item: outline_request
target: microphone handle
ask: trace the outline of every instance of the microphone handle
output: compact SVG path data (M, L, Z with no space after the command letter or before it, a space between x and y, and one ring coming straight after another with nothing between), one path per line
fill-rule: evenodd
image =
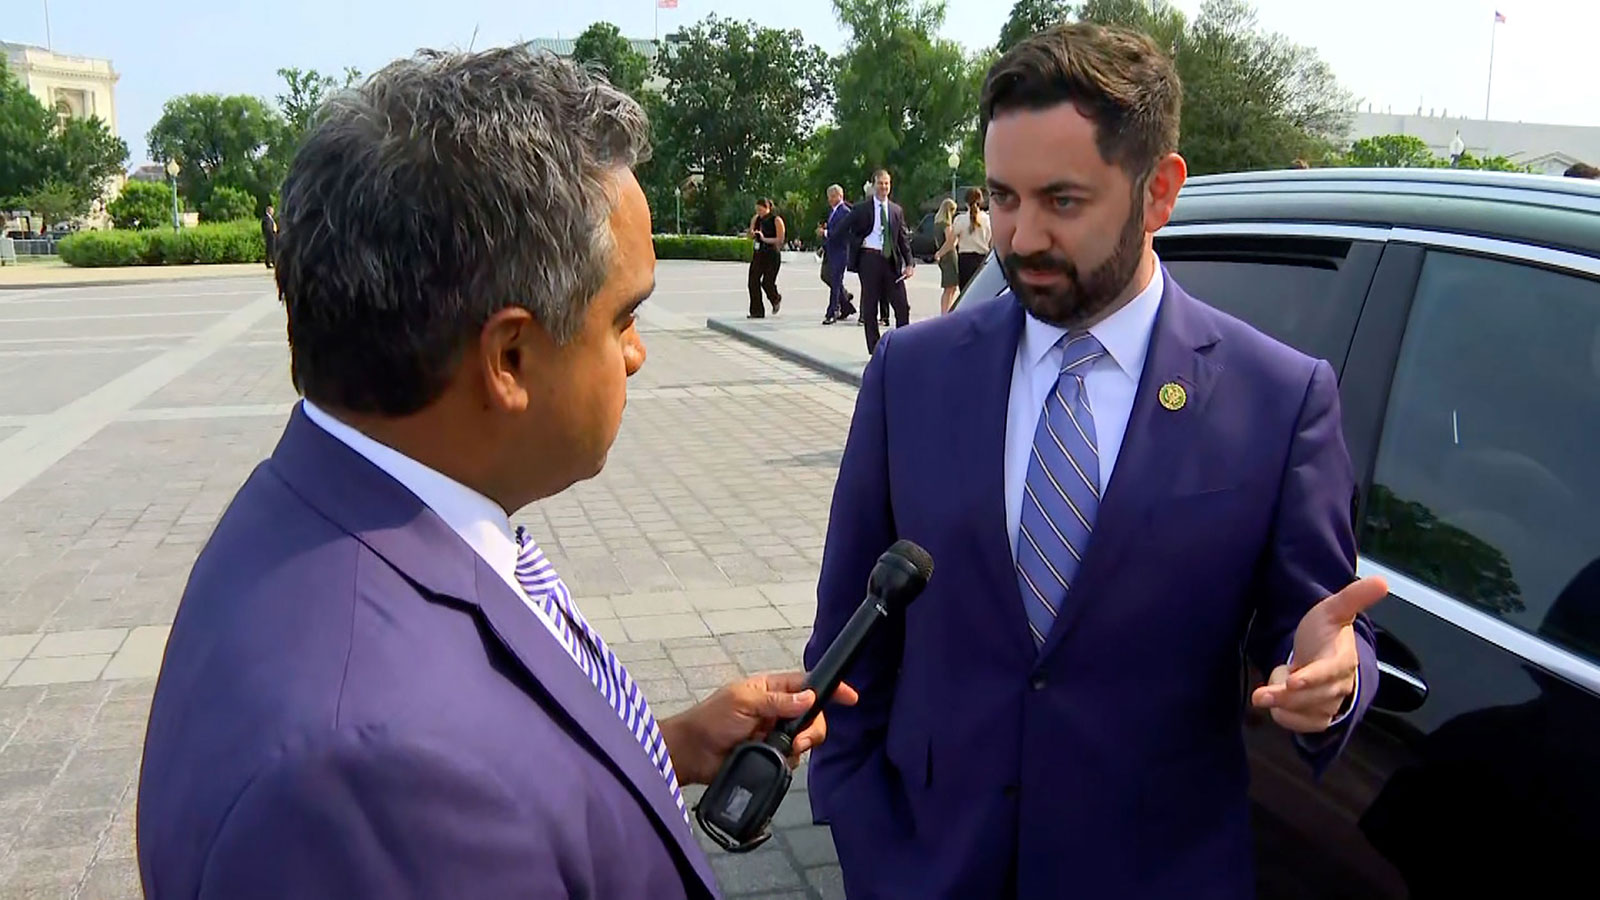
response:
M836 691L846 671L859 653L874 626L889 614L881 598L873 593L868 595L827 649L814 668L807 675L802 688L816 691L814 702L805 714L799 718L778 720L766 742L780 747L787 755L795 737L813 722Z

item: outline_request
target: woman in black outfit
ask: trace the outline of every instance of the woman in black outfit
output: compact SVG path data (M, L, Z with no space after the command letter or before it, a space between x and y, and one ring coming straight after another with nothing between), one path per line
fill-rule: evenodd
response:
M775 212L771 198L762 198L756 202L756 213L750 225L750 235L755 241L755 248L750 265L748 283L750 301L749 318L764 318L766 313L761 299L763 291L770 302L773 315L779 314L782 298L775 285L781 262L780 250L786 237L785 222Z

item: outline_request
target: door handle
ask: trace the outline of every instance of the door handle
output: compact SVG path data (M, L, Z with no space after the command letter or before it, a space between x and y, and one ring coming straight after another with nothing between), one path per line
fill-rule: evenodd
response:
M1372 704L1376 708L1391 712L1404 713L1415 711L1425 702L1429 692L1428 684L1418 675L1379 658L1377 665L1380 676L1377 693Z

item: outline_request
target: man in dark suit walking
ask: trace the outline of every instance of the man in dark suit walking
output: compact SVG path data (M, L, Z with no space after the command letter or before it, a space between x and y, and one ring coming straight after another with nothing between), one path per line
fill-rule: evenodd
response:
M752 677L725 687L685 713L661 720L532 538L510 527L508 514L599 473L620 426L628 379L645 361L634 313L655 286L649 208L631 167L648 154L648 124L638 103L573 64L517 47L464 55L429 53L388 66L361 87L330 100L289 167L277 281L286 300L292 379L302 395L276 448L239 490L196 562L175 619L151 709L138 795L137 845L147 898L714 898L711 867L690 829L680 785L708 782L733 745L808 707L800 673ZM796 752L822 740L819 727L800 736Z
M261 218L260 223L265 249L265 263L268 268L274 268L278 233L278 226L275 216L274 208L269 205Z
M824 264L827 270L830 290L829 305L822 324L829 325L841 319L846 319L856 313L845 285L845 274L851 257L852 231L846 226L853 209L845 202L843 188L836 184L828 188L827 197L830 208L829 217L818 233L824 238Z
M893 180L887 170L879 169L873 175L874 197L855 205L848 220L853 269L858 272L862 288L862 318L869 353L875 353L881 336L876 314L885 298L893 309L897 328L909 324L909 310L905 282L915 271L901 207L889 199Z
M1156 258L1152 236L1169 221L1187 170L1178 150L1180 85L1170 60L1142 33L1078 23L1041 32L1016 45L990 69L980 107L994 241L1010 291L884 339L865 372L836 487L807 662L813 665L853 613L880 546L904 538L925 546L939 569L923 596L864 648L849 674L862 702L833 716L829 742L813 756L809 792L817 820L830 822L850 898L1084 898L1247 900L1255 891L1240 673L1246 658L1268 677L1248 698L1283 728L1314 772L1332 763L1379 687L1372 629L1361 612L1387 594L1381 579L1355 579L1354 474L1341 432L1337 378L1328 362L1310 358L1189 296Z

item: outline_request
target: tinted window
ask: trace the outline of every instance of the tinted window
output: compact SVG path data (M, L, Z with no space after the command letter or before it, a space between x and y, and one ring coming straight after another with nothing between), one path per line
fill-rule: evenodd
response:
M1330 361L1337 371L1341 371L1370 277L1374 247L1358 246L1353 254L1351 241L1317 239L1240 236L1186 237L1156 239L1157 252L1177 282L1191 295L1310 355Z
M1600 281L1508 262L1447 253L1431 253L1424 263L1395 374L1363 534L1363 550L1371 556L1462 601L1589 658L1600 661L1600 315Z

